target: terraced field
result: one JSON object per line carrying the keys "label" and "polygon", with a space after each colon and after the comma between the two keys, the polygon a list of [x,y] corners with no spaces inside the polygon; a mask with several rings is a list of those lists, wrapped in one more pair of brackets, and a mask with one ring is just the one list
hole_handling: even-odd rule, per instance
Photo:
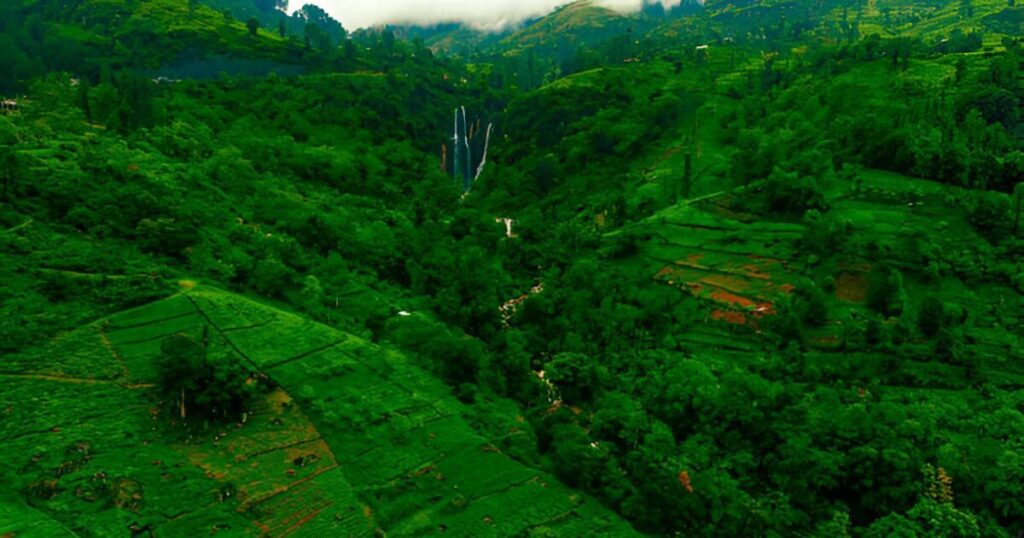
{"label": "terraced field", "polygon": [[[68,535],[129,535],[194,536],[196,529],[240,535],[297,536],[370,536],[382,532],[398,536],[444,533],[459,536],[509,536],[552,530],[562,535],[630,535],[631,528],[596,502],[563,486],[550,476],[514,461],[478,434],[463,419],[464,408],[443,385],[407,362],[400,354],[263,304],[213,289],[197,288],[89,325],[5,362],[0,391],[0,438],[13,454],[35,454],[27,461],[8,461],[3,464],[24,478],[34,506],[0,503],[0,510],[18,517],[0,518],[0,536],[52,535],[65,527]],[[163,414],[154,390],[155,364],[163,338],[182,332],[207,340],[212,350],[238,354],[275,387],[241,423],[209,427],[200,433],[180,427],[179,417]]]}
{"label": "terraced field", "polygon": [[[834,357],[844,352],[845,326],[867,313],[866,299],[873,266],[882,262],[910,273],[918,272],[925,254],[941,267],[942,275],[928,281],[908,277],[903,281],[910,301],[906,307],[913,313],[921,300],[931,294],[941,294],[974,314],[966,329],[968,350],[980,359],[989,380],[1014,387],[1024,382],[1023,371],[1010,359],[1023,343],[1024,315],[1010,299],[1017,292],[1003,285],[967,286],[962,278],[977,255],[964,246],[987,244],[968,223],[962,190],[886,172],[866,170],[853,182],[836,181],[826,187],[830,218],[855,224],[848,235],[854,251],[874,251],[874,260],[843,254],[841,250],[821,261],[808,256],[801,244],[808,231],[808,224],[746,213],[737,202],[740,193],[721,193],[667,208],[647,220],[642,226],[651,238],[643,247],[639,258],[626,262],[660,281],[704,300],[706,324],[687,328],[681,340],[720,351],[750,352],[760,349],[756,336],[764,319],[776,315],[779,305],[802,286],[829,280],[835,284],[827,292],[828,319],[819,327],[808,330],[809,345]],[[924,372],[927,368],[912,375],[940,385],[964,373],[957,368],[947,373]],[[922,230],[942,230],[928,239],[934,250],[923,251]],[[929,360],[931,351],[922,346],[921,360]]]}
{"label": "terraced field", "polygon": [[645,252],[656,279],[707,300],[713,305],[710,316],[741,326],[776,312],[774,302],[793,291],[797,278],[791,266],[799,262],[791,258],[795,242],[803,235],[804,227],[798,224],[763,222],[750,222],[745,215],[730,208],[729,201],[732,196],[728,194],[694,204],[682,204],[669,209],[650,219],[653,240]]}

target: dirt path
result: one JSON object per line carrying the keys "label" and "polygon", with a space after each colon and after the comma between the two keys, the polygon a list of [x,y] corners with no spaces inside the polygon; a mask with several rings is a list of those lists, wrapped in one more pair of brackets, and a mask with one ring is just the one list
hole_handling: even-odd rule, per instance
{"label": "dirt path", "polygon": [[47,374],[26,374],[0,373],[0,379],[19,379],[49,381],[54,382],[74,384],[91,385],[106,385],[117,386],[130,389],[146,389],[156,386],[152,384],[127,384],[119,380],[109,380],[71,377]]}
{"label": "dirt path", "polygon": [[121,355],[115,348],[107,336],[106,331],[107,323],[103,323],[98,329],[98,333],[101,339],[103,345],[111,353],[121,370],[121,375],[126,383],[130,382],[130,374],[126,364]]}
{"label": "dirt path", "polygon": [[34,223],[34,219],[30,219],[21,224],[6,230],[6,233],[12,233],[28,226]]}

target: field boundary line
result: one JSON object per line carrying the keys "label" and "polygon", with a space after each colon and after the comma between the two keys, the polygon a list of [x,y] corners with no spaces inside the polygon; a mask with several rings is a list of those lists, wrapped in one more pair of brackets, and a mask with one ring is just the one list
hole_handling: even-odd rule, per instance
{"label": "field boundary line", "polygon": [[329,344],[326,344],[292,357],[280,360],[276,362],[270,363],[263,367],[264,369],[268,370],[273,369],[286,364],[300,360],[312,355],[328,350],[348,341],[347,337]]}
{"label": "field boundary line", "polygon": [[242,454],[247,460],[254,457],[258,457],[267,454],[292,448],[306,444],[312,443],[325,440],[322,434],[316,437],[304,440],[294,442],[283,445],[273,447],[255,451],[250,453]]}
{"label": "field boundary line", "polygon": [[[59,383],[93,385],[113,385],[127,388],[131,388],[137,386],[142,387],[142,385],[129,385],[117,380],[99,379],[70,377],[48,374],[7,373],[0,371],[0,378],[23,379],[58,382]],[[153,385],[145,385],[147,388]]]}
{"label": "field boundary line", "polygon": [[250,325],[232,327],[221,329],[223,333],[240,331],[253,329],[260,328],[278,321],[277,318]]}
{"label": "field boundary line", "polygon": [[238,511],[242,512],[253,506],[261,504],[277,496],[287,492],[291,489],[306,483],[325,474],[341,467],[339,463],[336,462],[331,465],[323,469],[313,473],[296,481],[275,489],[259,498],[249,499],[239,505]]}
{"label": "field boundary line", "polygon": [[126,325],[121,325],[107,324],[106,328],[111,331],[118,331],[138,328],[165,322],[186,317],[198,315],[198,312],[190,311],[177,314],[167,317],[149,321]]}
{"label": "field boundary line", "polygon": [[117,345],[126,346],[143,344],[164,339],[187,331],[189,329],[182,329],[177,331],[134,340],[130,340],[118,343]]}
{"label": "field boundary line", "polygon": [[216,324],[212,320],[202,309],[191,295],[184,295],[203,319],[218,333],[228,346],[237,353],[254,368],[254,372],[262,372],[262,368],[252,359],[246,354],[232,341],[226,336],[221,328]]}
{"label": "field boundary line", "polygon": [[121,375],[123,376],[126,383],[131,381],[130,373],[124,360],[120,352],[116,349],[106,333],[104,325],[100,324],[97,331],[101,341],[102,345],[110,352],[121,369]]}

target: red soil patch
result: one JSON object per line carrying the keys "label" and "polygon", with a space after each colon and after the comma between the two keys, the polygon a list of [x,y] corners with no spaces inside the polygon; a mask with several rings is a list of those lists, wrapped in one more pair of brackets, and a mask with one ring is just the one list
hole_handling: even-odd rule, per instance
{"label": "red soil patch", "polygon": [[843,301],[860,303],[865,301],[868,287],[868,280],[866,274],[849,272],[841,272],[836,279],[836,298]]}
{"label": "red soil patch", "polygon": [[654,277],[656,279],[660,279],[665,277],[674,275],[677,273],[676,269],[670,266],[666,266],[657,272]]}
{"label": "red soil patch", "polygon": [[722,290],[717,290],[711,293],[712,300],[735,307],[750,311],[756,317],[762,317],[766,315],[774,315],[777,313],[772,303],[763,301],[757,302],[747,297],[738,295]]}
{"label": "red soil patch", "polygon": [[771,280],[771,275],[766,272],[762,272],[761,267],[753,264],[747,264],[742,266],[743,271],[744,269],[745,276],[752,278],[764,280]]}
{"label": "red soil patch", "polygon": [[734,294],[724,290],[716,290],[711,293],[711,298],[715,301],[741,307],[742,308],[751,308],[755,306],[755,302],[749,298]]}
{"label": "red soil patch", "polygon": [[785,260],[771,257],[767,256],[763,256],[755,254],[748,254],[746,257],[750,259],[772,265],[785,266]]}
{"label": "red soil patch", "polygon": [[659,157],[659,161],[664,161],[670,158],[677,153],[682,150],[682,146],[674,146],[663,152]]}
{"label": "red soil patch", "polygon": [[747,321],[746,315],[742,312],[730,310],[714,310],[711,314],[711,318],[717,321],[724,321],[724,322],[736,325],[746,325]]}
{"label": "red soil patch", "polygon": [[709,268],[701,263],[701,261],[706,255],[702,253],[695,253],[687,256],[685,259],[678,260],[674,263],[679,266],[689,267],[704,270]]}
{"label": "red soil patch", "polygon": [[681,485],[685,488],[688,493],[693,493],[693,488],[691,483],[691,479],[688,471],[684,470],[679,473],[678,478]]}
{"label": "red soil patch", "polygon": [[780,270],[785,271],[784,261],[750,255],[751,263],[728,263],[711,268],[699,264],[705,254],[695,253],[658,271],[655,278],[680,289],[689,292],[695,297],[709,299],[720,305],[710,313],[711,319],[737,325],[757,326],[756,319],[777,314],[774,304],[766,298],[779,293],[791,294],[795,286],[788,283],[777,285],[772,281],[772,271]]}
{"label": "red soil patch", "polygon": [[843,271],[854,272],[866,273],[870,272],[872,268],[871,264],[867,263],[854,263],[842,262],[838,264],[839,269]]}
{"label": "red soil patch", "polygon": [[831,348],[838,347],[840,343],[840,338],[836,335],[828,335],[812,339],[811,342],[815,346]]}

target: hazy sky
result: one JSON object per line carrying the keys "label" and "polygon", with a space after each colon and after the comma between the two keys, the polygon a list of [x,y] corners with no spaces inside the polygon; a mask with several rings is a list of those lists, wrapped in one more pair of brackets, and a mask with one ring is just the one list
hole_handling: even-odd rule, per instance
{"label": "hazy sky", "polygon": [[[566,0],[312,0],[311,2],[323,8],[350,30],[384,23],[399,24],[417,23],[427,25],[445,22],[463,22],[482,29],[500,29],[517,23],[527,18],[544,15],[560,5],[570,2]],[[630,11],[639,9],[644,0],[594,0],[599,3],[619,10]],[[653,0],[668,6],[678,5],[681,0]],[[296,9],[306,2],[291,0],[290,5]]]}

